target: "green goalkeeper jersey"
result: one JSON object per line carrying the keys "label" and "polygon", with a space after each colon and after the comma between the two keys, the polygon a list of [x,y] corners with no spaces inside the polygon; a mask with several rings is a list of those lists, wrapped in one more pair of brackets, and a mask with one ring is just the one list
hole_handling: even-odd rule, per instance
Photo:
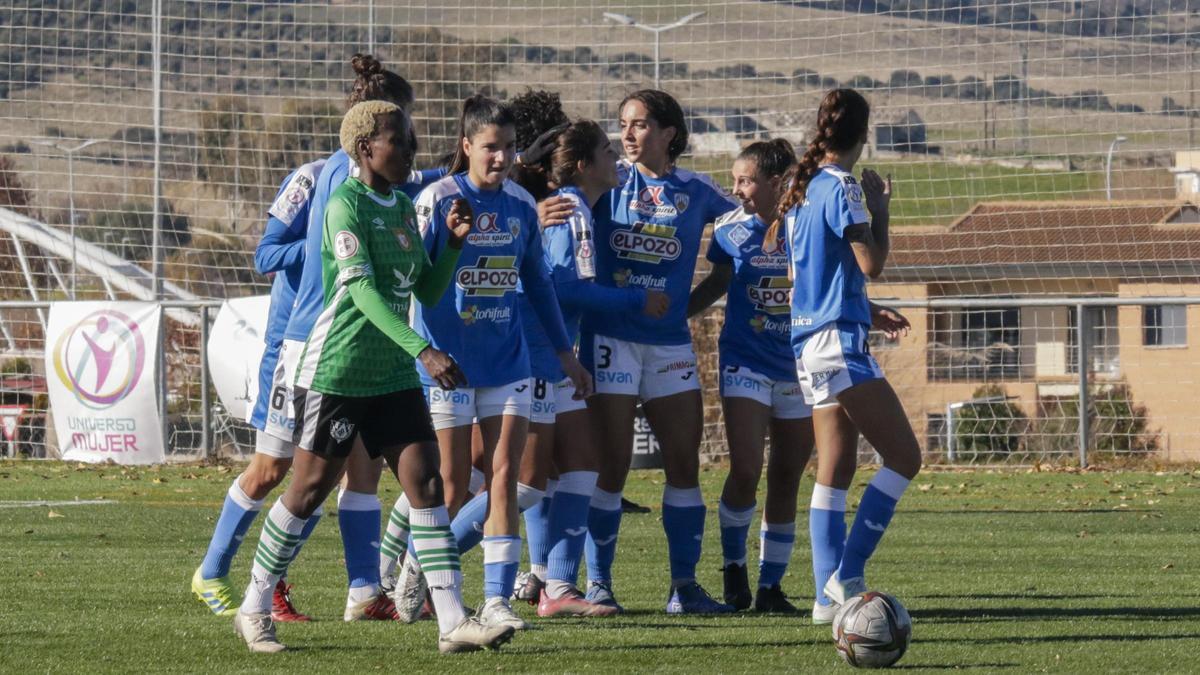
{"label": "green goalkeeper jersey", "polygon": [[325,209],[321,253],[324,308],[315,323],[303,349],[296,374],[295,386],[329,394],[354,397],[374,396],[421,386],[413,361],[429,344],[407,325],[412,295],[425,303],[436,302],[448,284],[458,256],[451,250],[432,265],[416,227],[414,207],[408,197],[397,190],[384,197],[357,179],[351,177],[334,191]]}

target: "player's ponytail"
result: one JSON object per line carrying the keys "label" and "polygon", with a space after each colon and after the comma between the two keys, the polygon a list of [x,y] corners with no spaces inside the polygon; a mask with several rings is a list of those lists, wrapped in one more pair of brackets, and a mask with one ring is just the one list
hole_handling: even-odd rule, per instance
{"label": "player's ponytail", "polygon": [[[754,163],[756,172],[761,176],[772,177],[782,177],[784,185],[788,185],[791,174],[794,173],[797,161],[794,149],[790,142],[782,138],[778,138],[768,141],[759,141],[751,144],[742,150],[737,159]],[[772,218],[764,237],[764,241],[772,242],[776,240],[781,218]],[[773,214],[762,214],[768,218]]]}
{"label": "player's ponytail", "polygon": [[815,133],[789,182],[789,187],[779,205],[773,226],[777,228],[778,224],[795,205],[803,203],[808,184],[817,173],[821,163],[828,154],[848,151],[865,138],[869,122],[870,108],[865,98],[854,89],[836,89],[828,92],[823,98],[820,105]]}
{"label": "player's ponytail", "polygon": [[364,101],[381,100],[392,102],[407,111],[411,108],[415,100],[413,88],[405,78],[384,68],[381,62],[373,56],[356,53],[351,57],[351,66],[356,74],[347,101],[349,108]]}
{"label": "player's ponytail", "polygon": [[515,120],[512,110],[509,106],[482,94],[478,94],[467,98],[464,102],[460,125],[460,131],[452,159],[449,166],[449,173],[454,174],[466,171],[469,167],[469,159],[464,152],[462,140],[472,138],[487,126],[515,126]]}

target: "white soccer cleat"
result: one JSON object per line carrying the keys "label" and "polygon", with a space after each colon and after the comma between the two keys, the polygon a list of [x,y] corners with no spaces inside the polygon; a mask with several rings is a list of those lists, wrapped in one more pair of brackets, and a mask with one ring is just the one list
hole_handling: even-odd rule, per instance
{"label": "white soccer cleat", "polygon": [[812,613],[812,625],[827,625],[832,623],[841,605],[831,603],[827,605],[822,605],[818,602],[814,602]]}
{"label": "white soccer cleat", "polygon": [[477,617],[468,617],[448,633],[439,637],[438,644],[439,651],[444,654],[457,653],[476,651],[485,648],[496,650],[511,639],[515,631],[513,627],[504,625],[491,626],[483,624]]}
{"label": "white soccer cleat", "polygon": [[478,612],[478,618],[485,626],[506,626],[516,630],[525,630],[532,628],[530,624],[516,614],[512,609],[507,598],[493,597],[486,600]]}
{"label": "white soccer cleat", "polygon": [[396,581],[391,597],[395,605],[398,620],[407,623],[415,623],[420,617],[421,610],[426,598],[427,584],[425,576],[415,563],[415,556],[407,556],[402,566],[400,574]]}
{"label": "white soccer cleat", "polygon": [[233,618],[235,634],[243,639],[251,652],[260,653],[275,653],[283,651],[287,648],[277,640],[274,622],[269,613],[247,614],[238,611]]}
{"label": "white soccer cleat", "polygon": [[847,600],[868,590],[864,577],[855,577],[844,580],[839,579],[838,573],[834,572],[825,585],[823,591],[825,595],[833,604],[838,605],[844,604]]}

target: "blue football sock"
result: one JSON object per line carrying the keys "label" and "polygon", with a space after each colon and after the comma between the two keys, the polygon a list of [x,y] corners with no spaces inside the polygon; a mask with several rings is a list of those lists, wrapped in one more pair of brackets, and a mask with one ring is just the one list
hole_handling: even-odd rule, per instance
{"label": "blue football sock", "polygon": [[381,526],[381,507],[377,495],[343,490],[338,496],[338,519],[344,550],[345,563],[350,588],[357,588],[379,584],[378,549]]}
{"label": "blue football sock", "polygon": [[486,600],[494,597],[509,598],[512,594],[519,565],[521,552],[521,540],[519,536],[509,535],[484,537],[482,542],[484,553],[484,596]]}
{"label": "blue football sock", "polygon": [[894,514],[898,502],[910,481],[887,467],[882,467],[871,481],[864,493],[846,543],[845,549],[838,572],[839,579],[850,579],[864,575],[865,565],[875,550]]}
{"label": "blue football sock", "polygon": [[676,488],[665,484],[662,504],[663,512],[663,526],[667,539],[672,585],[677,586],[695,580],[695,569],[701,555],[706,509],[703,503],[700,488]]}
{"label": "blue football sock", "polygon": [[759,587],[771,587],[780,585],[783,577],[786,572],[793,548],[795,537],[795,523],[767,523],[764,518],[760,532],[760,544]]}
{"label": "blue football sock", "polygon": [[484,538],[483,529],[488,509],[488,492],[484,491],[478,494],[463,505],[451,523],[451,529],[457,542],[460,556],[478,545]]}
{"label": "blue football sock", "polygon": [[588,580],[608,583],[612,582],[612,567],[615,557],[622,514],[621,499],[623,493],[606,491],[597,487],[591,501],[588,517],[588,530],[586,542],[586,551],[588,575]]}
{"label": "blue football sock", "polygon": [[531,570],[544,581],[550,546],[548,527],[549,512],[552,490],[549,483],[543,497],[535,504],[523,512],[523,516],[526,528],[526,543],[529,553]]}
{"label": "blue football sock", "polygon": [[547,562],[547,579],[569,582],[572,586],[577,584],[579,564],[583,551],[589,516],[589,507],[597,478],[597,473],[588,471],[573,471],[561,475],[553,493],[548,510],[548,529],[550,549]]}
{"label": "blue football sock", "polygon": [[722,499],[718,510],[723,557],[725,566],[736,564],[744,566],[747,564],[747,541],[749,530],[756,508],[756,503],[744,508],[729,507]]}
{"label": "blue football sock", "polygon": [[262,508],[263,500],[253,500],[246,495],[235,479],[227,494],[219,517],[201,566],[201,578],[208,580],[228,576],[232,561],[238,550],[246,533]]}
{"label": "blue football sock", "polygon": [[824,594],[824,586],[841,563],[845,543],[846,529],[845,523],[846,491],[819,484],[815,484],[810,505],[809,518],[810,536],[815,594],[818,604],[827,605],[831,602]]}

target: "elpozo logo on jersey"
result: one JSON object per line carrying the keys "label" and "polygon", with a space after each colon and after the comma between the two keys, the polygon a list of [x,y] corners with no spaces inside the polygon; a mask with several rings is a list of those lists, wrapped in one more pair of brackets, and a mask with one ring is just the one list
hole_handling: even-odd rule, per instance
{"label": "elpozo logo on jersey", "polygon": [[617,229],[610,235],[610,244],[617,253],[618,258],[658,264],[664,260],[676,260],[680,255],[682,247],[680,240],[674,236],[677,228],[670,225],[655,224],[638,221],[629,229]]}
{"label": "elpozo logo on jersey", "polygon": [[747,296],[754,305],[756,311],[772,315],[790,314],[791,282],[784,276],[762,276],[757,285],[747,286]]}
{"label": "elpozo logo on jersey", "polygon": [[137,385],[145,369],[147,354],[145,340],[136,321],[124,314],[113,310],[100,310],[87,316],[61,334],[55,346],[53,354],[53,368],[59,380],[81,404],[95,410],[102,410],[112,407],[130,394]]}
{"label": "elpozo logo on jersey", "polygon": [[687,208],[689,201],[686,195],[677,195],[674,204],[667,203],[664,198],[664,186],[646,186],[641,189],[635,198],[630,200],[629,209],[645,216],[664,216],[673,217]]}
{"label": "elpozo logo on jersey", "polygon": [[[474,230],[467,236],[467,242],[472,245],[482,247],[491,247],[510,245],[517,234],[511,228],[513,218],[509,219],[510,231],[506,231],[500,225],[498,214],[493,212],[487,212],[476,215]],[[517,224],[519,230],[519,220]]]}
{"label": "elpozo logo on jersey", "polygon": [[455,278],[457,285],[464,290],[466,297],[499,297],[516,289],[519,274],[515,268],[516,256],[480,256],[474,266],[460,268]]}

